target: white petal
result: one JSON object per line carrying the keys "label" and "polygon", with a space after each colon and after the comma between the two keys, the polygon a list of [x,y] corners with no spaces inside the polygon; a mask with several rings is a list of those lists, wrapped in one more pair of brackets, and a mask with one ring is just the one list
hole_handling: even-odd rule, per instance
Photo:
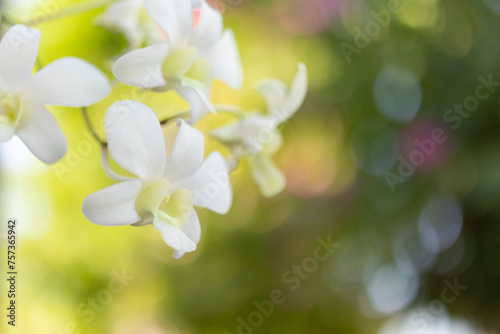
{"label": "white petal", "polygon": [[[197,214],[195,210],[193,209],[187,221],[181,228],[185,235],[196,245],[198,245],[201,239],[201,227],[199,219]],[[174,259],[179,259],[186,254],[186,251],[176,250],[174,254]]]}
{"label": "white petal", "polygon": [[13,136],[15,134],[16,128],[15,124],[9,123],[11,122],[3,122],[3,121],[0,114],[0,142],[6,142],[10,140]]}
{"label": "white petal", "polygon": [[257,184],[261,192],[264,196],[269,198],[278,194],[283,191],[286,186],[286,179],[282,172],[281,172],[271,160],[271,159],[262,155],[257,155],[249,159],[250,172],[252,177]]}
{"label": "white petal", "polygon": [[223,156],[218,152],[214,152],[205,160],[199,170],[194,174],[185,179],[180,180],[176,182],[171,182],[171,191],[180,188],[186,188],[192,191],[193,195],[194,205],[205,208],[220,214],[226,214],[229,210],[232,204],[232,189],[227,164]]}
{"label": "white petal", "polygon": [[107,7],[103,15],[99,17],[97,23],[118,31],[124,33],[129,41],[131,47],[135,48],[140,45],[141,34],[139,21],[140,13],[143,7],[142,0],[123,0],[111,4]]}
{"label": "white petal", "polygon": [[276,120],[272,118],[261,116],[263,115],[253,115],[240,122],[238,127],[240,135],[243,141],[252,152],[250,153],[256,153],[260,152],[265,144],[271,140],[275,133],[276,128],[278,124]]}
{"label": "white petal", "polygon": [[172,226],[172,225],[167,223],[162,220],[157,216],[155,216],[153,223],[154,228],[160,231],[163,239],[168,245],[181,254],[194,251],[196,249],[196,245],[184,232],[181,228]]}
{"label": "white petal", "polygon": [[232,88],[237,90],[241,88],[243,78],[243,74],[240,56],[237,44],[232,30],[226,29],[218,43],[212,48],[202,53],[201,56],[207,58],[213,66],[214,76],[228,84]]}
{"label": "white petal", "polygon": [[270,157],[276,153],[281,147],[283,143],[283,139],[281,133],[277,131],[275,131],[271,138],[265,143],[262,149],[261,154],[264,156]]}
{"label": "white petal", "polygon": [[72,107],[79,107],[88,106],[96,103],[108,96],[111,91],[110,85],[104,74],[95,66],[81,59],[72,57],[65,57],[57,60],[48,65],[36,73],[29,82],[24,90],[26,97],[32,100],[45,104]]}
{"label": "white petal", "polygon": [[166,179],[172,181],[182,179],[195,173],[200,167],[202,163],[204,155],[205,140],[204,136],[200,131],[189,125],[185,122],[181,121],[180,129],[177,136],[171,155],[168,158],[165,165],[164,176]]}
{"label": "white petal", "polygon": [[165,145],[160,124],[153,110],[140,102],[129,100],[114,103],[107,111],[105,117],[106,134],[111,155],[118,164],[135,175],[146,183],[158,180],[162,175],[165,163]]}
{"label": "white petal", "polygon": [[190,1],[182,0],[144,0],[144,4],[148,13],[159,26],[165,31],[168,36],[171,47],[177,49],[183,46],[188,39],[193,29],[193,21],[192,6]]}
{"label": "white petal", "polygon": [[219,39],[221,35],[223,26],[223,21],[221,13],[207,4],[204,0],[201,5],[201,10],[200,19],[198,24],[196,28],[192,33],[189,41],[189,45],[196,47],[200,50],[209,48],[215,45]]}
{"label": "white petal", "polygon": [[216,113],[215,109],[210,101],[209,94],[198,87],[184,83],[176,86],[175,89],[178,93],[181,96],[189,103],[190,107],[191,118],[190,122],[193,124],[197,122],[202,118],[209,112]]}
{"label": "white petal", "polygon": [[308,82],[307,69],[305,64],[301,63],[298,66],[298,71],[293,81],[289,92],[286,101],[285,107],[284,109],[287,113],[280,118],[282,122],[285,121],[293,115],[300,108],[303,103],[306,96],[307,91],[308,87]]}
{"label": "white petal", "polygon": [[133,180],[116,184],[104,189],[90,195],[84,200],[82,208],[83,214],[91,221],[96,224],[109,226],[130,225],[141,221],[141,217],[137,213],[135,209],[135,203],[143,185],[141,181],[137,180]]}
{"label": "white petal", "polygon": [[11,27],[5,34],[0,42],[0,86],[11,92],[16,92],[29,80],[37,57],[41,34],[39,30],[31,28],[27,26],[18,24]]}
{"label": "white petal", "polygon": [[118,80],[128,85],[146,88],[160,87],[165,85],[166,83],[162,73],[162,65],[167,56],[169,48],[166,43],[154,45],[133,51],[123,56],[116,61],[113,67],[113,73]]}
{"label": "white petal", "polygon": [[37,158],[48,164],[54,163],[63,157],[67,150],[67,142],[64,134],[55,119],[50,112],[46,110],[44,106],[39,106],[30,104],[26,106],[24,110],[25,114],[23,115],[16,131],[16,133],[24,143]]}
{"label": "white petal", "polygon": [[241,134],[239,130],[239,122],[235,122],[225,126],[217,128],[211,131],[210,130],[210,135],[217,139],[222,143],[227,146],[234,146],[239,145],[243,143],[242,141]]}
{"label": "white petal", "polygon": [[281,81],[276,79],[268,79],[262,81],[256,88],[257,92],[261,94],[265,100],[268,110],[269,114],[275,114],[281,111],[284,107],[286,102],[287,92],[287,88],[285,84]]}
{"label": "white petal", "polygon": [[3,112],[4,113],[0,112],[0,142],[5,142],[11,139],[15,133],[26,105],[18,96],[13,96],[11,93],[3,98],[7,100],[2,101],[7,105],[2,106]]}
{"label": "white petal", "polygon": [[202,4],[202,2],[206,1],[204,0],[191,0],[191,5],[192,3],[193,8],[200,8]]}

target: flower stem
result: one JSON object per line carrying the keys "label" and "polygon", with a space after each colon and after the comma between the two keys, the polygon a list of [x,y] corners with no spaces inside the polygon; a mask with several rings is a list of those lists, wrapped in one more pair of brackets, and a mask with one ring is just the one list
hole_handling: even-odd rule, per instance
{"label": "flower stem", "polygon": [[106,141],[102,140],[97,134],[95,130],[92,125],[92,124],[88,115],[88,108],[86,107],[82,107],[81,109],[86,125],[88,129],[91,133],[94,138],[99,142],[101,146],[107,146],[107,145]]}
{"label": "flower stem", "polygon": [[6,16],[2,13],[0,16],[2,24],[4,22],[10,26],[12,26],[16,24],[16,22],[11,19],[10,18]]}
{"label": "flower stem", "polygon": [[240,157],[232,156],[227,161],[228,169],[230,174],[234,172],[236,170],[240,163],[241,158]]}
{"label": "flower stem", "polygon": [[160,121],[160,124],[163,125],[164,125],[171,121],[179,118],[183,118],[183,119],[190,115],[190,112],[188,111],[186,111],[167,118]]}
{"label": "flower stem", "polygon": [[119,174],[114,171],[111,167],[109,162],[108,149],[108,145],[103,143],[102,148],[102,157],[103,167],[106,173],[109,177],[118,181],[127,181],[132,180],[132,178],[126,177]]}

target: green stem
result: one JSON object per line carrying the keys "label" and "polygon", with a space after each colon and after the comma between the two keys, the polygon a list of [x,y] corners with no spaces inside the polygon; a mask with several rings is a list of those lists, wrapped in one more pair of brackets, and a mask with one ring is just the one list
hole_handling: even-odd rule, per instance
{"label": "green stem", "polygon": [[236,170],[240,163],[242,157],[232,156],[231,157],[227,159],[227,163],[229,171],[229,174],[233,173]]}
{"label": "green stem", "polygon": [[167,124],[169,122],[178,118],[182,118],[184,119],[187,117],[185,116],[190,116],[190,112],[188,111],[186,111],[169,117],[165,119],[160,121],[160,124],[163,125]]}
{"label": "green stem", "polygon": [[86,125],[88,129],[91,133],[94,138],[99,142],[101,146],[107,146],[107,142],[101,139],[97,134],[93,127],[89,117],[88,114],[88,108],[86,107],[82,107],[81,109]]}
{"label": "green stem", "polygon": [[7,25],[12,26],[16,24],[16,22],[10,18],[6,16],[4,15],[6,14],[1,13],[0,18],[1,16],[1,22],[4,23],[9,24]]}
{"label": "green stem", "polygon": [[[84,118],[86,126],[96,141],[101,145],[102,149],[102,160],[104,169],[107,175],[113,179],[120,181],[124,181],[131,180],[131,178],[123,176],[113,170],[111,166],[109,161],[108,150],[108,143],[99,136],[92,125],[90,118],[88,114],[88,107],[81,107],[82,113]],[[165,119],[160,122],[161,126],[165,124],[172,120],[190,115],[190,112],[184,112]]]}
{"label": "green stem", "polygon": [[108,148],[107,144],[106,144],[102,146],[102,157],[103,167],[106,173],[109,177],[113,179],[121,182],[123,181],[127,181],[132,180],[132,178],[123,176],[114,171],[109,163]]}

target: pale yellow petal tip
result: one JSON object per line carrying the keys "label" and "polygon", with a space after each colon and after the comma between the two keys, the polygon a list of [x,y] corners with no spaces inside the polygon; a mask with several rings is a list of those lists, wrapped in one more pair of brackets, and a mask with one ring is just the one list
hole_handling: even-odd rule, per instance
{"label": "pale yellow petal tip", "polygon": [[251,174],[259,189],[264,197],[269,198],[277,195],[283,191],[286,187],[286,179],[282,171],[278,169],[276,165],[269,158],[261,156],[257,156],[249,161]]}
{"label": "pale yellow petal tip", "polygon": [[261,184],[258,184],[259,189],[262,194],[265,198],[271,198],[278,195],[285,190],[286,186],[286,181],[284,177],[278,179],[273,182]]}
{"label": "pale yellow petal tip", "polygon": [[305,89],[307,92],[308,80],[308,72],[307,67],[305,63],[300,63],[296,66],[298,66],[298,70],[296,76],[295,75],[295,80],[301,80],[303,83]]}
{"label": "pale yellow petal tip", "polygon": [[156,216],[153,223],[153,227],[160,232],[163,239],[167,245],[171,247],[177,252],[182,253],[191,252],[195,251],[197,247],[195,243],[178,227],[174,226],[168,222],[163,220],[164,217]]}

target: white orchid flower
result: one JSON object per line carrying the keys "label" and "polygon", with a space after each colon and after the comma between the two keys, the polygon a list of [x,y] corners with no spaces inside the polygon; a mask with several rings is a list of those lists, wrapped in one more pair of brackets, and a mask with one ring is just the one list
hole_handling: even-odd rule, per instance
{"label": "white orchid flower", "polygon": [[127,225],[142,225],[152,224],[161,234],[166,243],[175,250],[175,258],[180,258],[184,253],[194,251],[200,239],[201,232],[199,219],[193,206],[203,207],[220,214],[226,214],[232,205],[232,191],[226,161],[220,153],[214,151],[204,162],[204,134],[182,121],[171,155],[167,156],[161,126],[152,109],[136,101],[122,101],[114,104],[108,109],[105,116],[106,132],[111,156],[121,166],[136,176],[135,179],[116,184],[93,194],[86,198],[83,204],[83,213],[91,221],[97,224],[110,226]]}
{"label": "white orchid flower", "polygon": [[227,29],[223,31],[222,15],[204,1],[200,2],[199,9],[194,3],[184,0],[143,0],[148,13],[168,37],[168,41],[130,52],[116,61],[113,68],[113,72],[117,79],[126,84],[158,91],[176,90],[190,105],[191,113],[191,121],[195,122],[205,115],[208,111],[216,112],[210,102],[210,92],[213,79],[217,78],[225,82],[234,89],[239,89],[242,81],[242,72],[239,53],[234,36],[231,30]]}
{"label": "white orchid flower", "polygon": [[58,59],[31,76],[37,56],[41,35],[40,31],[24,25],[14,25],[5,34],[0,42],[0,142],[6,142],[15,134],[19,137],[35,156],[44,162],[49,164],[57,161],[64,155],[67,149],[66,139],[54,117],[46,110],[45,105],[54,105],[70,107],[81,107],[93,104],[109,95],[111,88],[105,76],[94,66],[80,59],[69,57]]}
{"label": "white orchid flower", "polygon": [[97,23],[110,29],[124,34],[129,44],[129,51],[143,46],[144,44],[149,45],[161,42],[164,37],[158,26],[147,13],[142,0],[122,0],[111,4],[106,8],[104,13],[98,18]]}
{"label": "white orchid flower", "polygon": [[302,63],[298,65],[298,71],[289,90],[283,82],[274,79],[266,80],[257,87],[257,91],[263,96],[266,101],[268,112],[267,116],[257,112],[254,112],[235,123],[213,130],[210,134],[227,146],[231,148],[236,157],[245,157],[249,164],[251,175],[264,196],[271,197],[281,192],[286,187],[286,180],[283,174],[273,162],[271,158],[282,145],[282,138],[277,126],[285,122],[296,113],[303,103],[307,92],[308,82],[306,65]]}

